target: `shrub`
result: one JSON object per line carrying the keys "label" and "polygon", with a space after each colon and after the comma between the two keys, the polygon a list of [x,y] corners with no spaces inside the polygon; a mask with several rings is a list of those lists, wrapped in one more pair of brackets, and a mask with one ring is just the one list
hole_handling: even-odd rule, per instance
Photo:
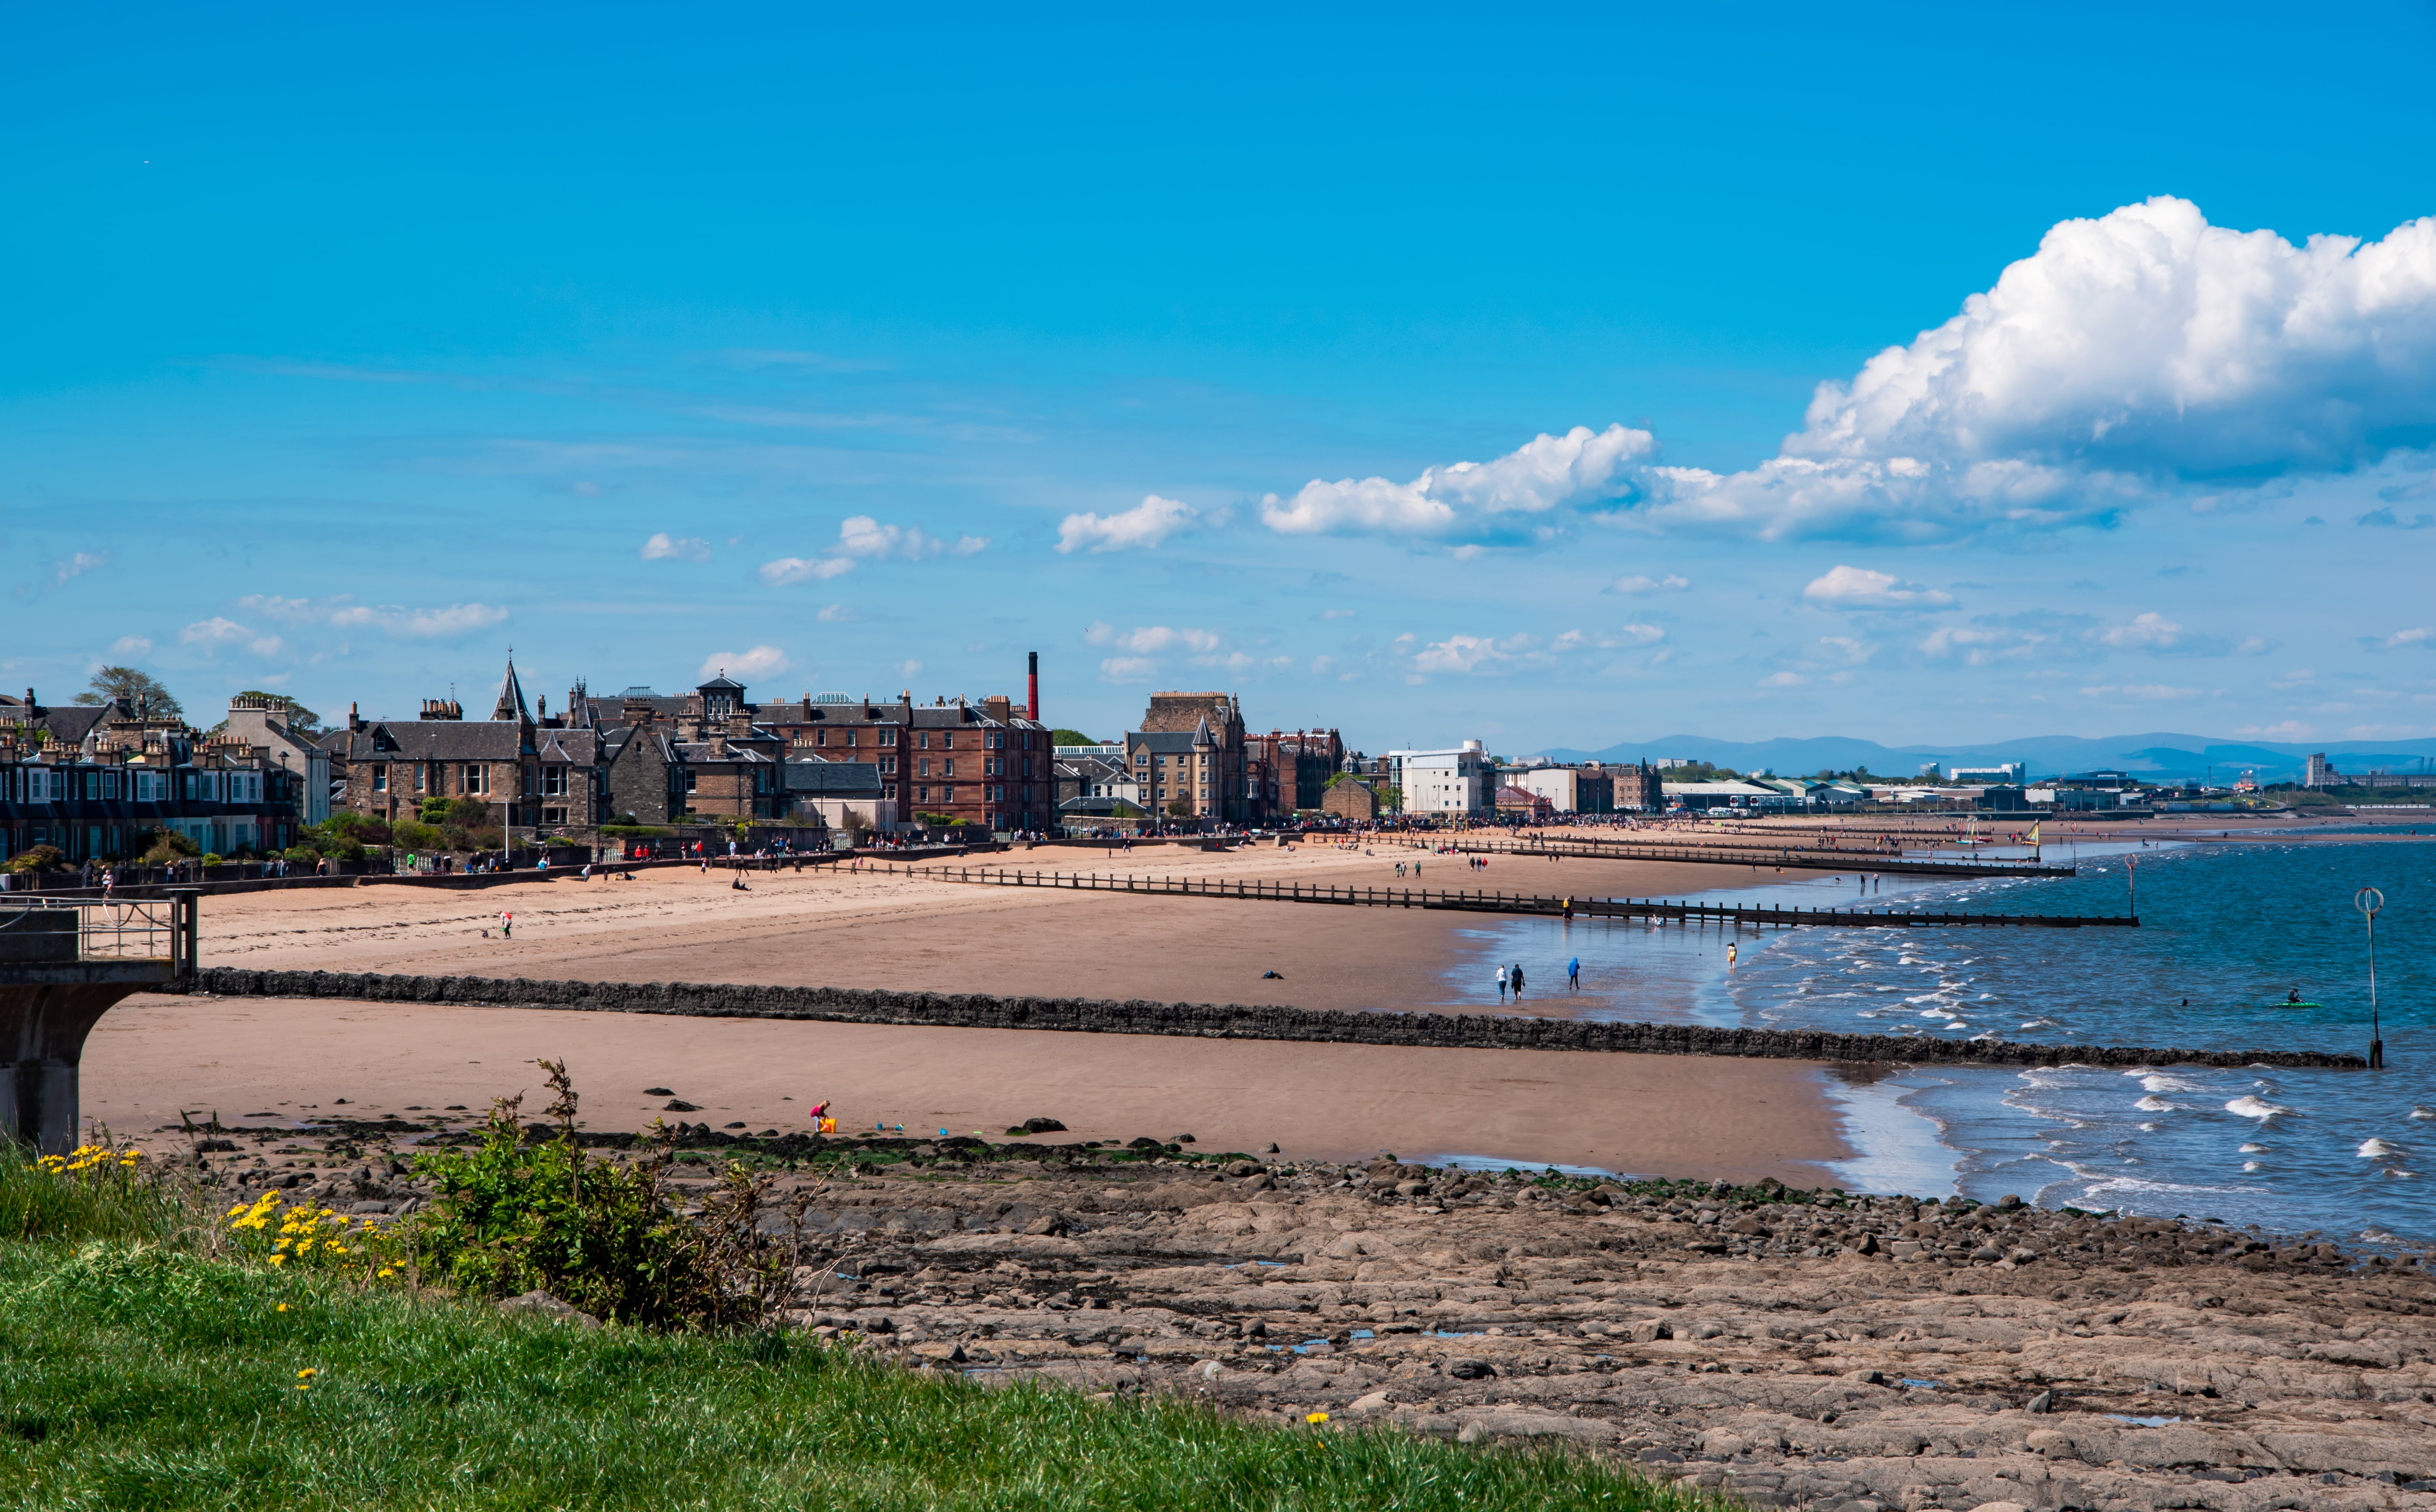
{"label": "shrub", "polygon": [[476,1149],[423,1156],[415,1171],[435,1184],[433,1205],[412,1221],[409,1237],[427,1276],[480,1295],[506,1295],[540,1289],[600,1317],[653,1326],[757,1322],[776,1304],[792,1271],[790,1260],[759,1229],[759,1205],[767,1181],[732,1163],[697,1218],[682,1215],[663,1197],[660,1181],[673,1156],[665,1129],[644,1158],[631,1165],[587,1157],[573,1133],[577,1098],[562,1062],[545,1061],[558,1134],[548,1140],[529,1141],[517,1119],[521,1098],[496,1099]]}
{"label": "shrub", "polygon": [[165,826],[155,828],[149,847],[139,859],[147,864],[165,865],[200,854],[200,847],[188,837]]}
{"label": "shrub", "polygon": [[223,864],[224,859],[220,854],[214,852],[207,852],[200,859],[202,863],[206,866]]}
{"label": "shrub", "polygon": [[446,823],[470,829],[484,825],[492,815],[493,806],[476,798],[461,797],[446,801],[444,811]]}
{"label": "shrub", "polygon": [[357,846],[389,844],[392,843],[391,823],[377,817],[340,809],[316,825],[307,827],[304,833],[305,843],[324,850],[335,851],[351,843]]}
{"label": "shrub", "polygon": [[435,849],[442,843],[444,837],[439,827],[409,820],[399,820],[391,825],[391,844],[393,848],[421,851]]}
{"label": "shrub", "polygon": [[5,863],[5,871],[22,874],[67,869],[64,854],[60,848],[46,844],[38,844],[20,852]]}

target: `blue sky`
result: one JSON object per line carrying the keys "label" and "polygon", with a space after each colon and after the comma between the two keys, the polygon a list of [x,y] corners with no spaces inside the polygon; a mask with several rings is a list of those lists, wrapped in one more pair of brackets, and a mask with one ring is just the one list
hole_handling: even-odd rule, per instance
{"label": "blue sky", "polygon": [[1938,740],[2168,728],[2292,739],[2436,732],[2436,11],[2407,8],[1998,8],[1203,10],[420,9],[388,18],[270,7],[14,11],[1,57],[0,350],[0,680],[63,699],[103,660],[145,666],[199,710],[247,686],[381,715],[492,682],[510,643],[532,687],[682,686],[724,664],[761,692],[1016,692],[1026,651],[1041,652],[1049,717],[1105,735],[1136,717],[1152,686],[1235,687],[1256,725],[1335,724],[1367,747],[1486,735],[1501,749],[1601,745],[1675,731]]}

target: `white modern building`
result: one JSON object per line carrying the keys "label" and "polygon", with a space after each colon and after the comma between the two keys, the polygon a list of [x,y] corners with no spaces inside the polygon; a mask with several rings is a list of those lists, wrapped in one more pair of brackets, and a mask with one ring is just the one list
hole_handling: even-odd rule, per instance
{"label": "white modern building", "polygon": [[1470,816],[1493,810],[1497,778],[1480,740],[1470,739],[1450,750],[1392,750],[1384,754],[1394,784],[1401,790],[1404,813]]}
{"label": "white modern building", "polygon": [[1525,769],[1506,768],[1502,778],[1507,784],[1547,800],[1553,809],[1559,813],[1581,812],[1579,772],[1573,768],[1557,766],[1542,766]]}
{"label": "white modern building", "polygon": [[1990,766],[1954,766],[1948,769],[1949,781],[1960,782],[1976,779],[1995,783],[2019,786],[2026,782],[2027,765],[2021,761]]}

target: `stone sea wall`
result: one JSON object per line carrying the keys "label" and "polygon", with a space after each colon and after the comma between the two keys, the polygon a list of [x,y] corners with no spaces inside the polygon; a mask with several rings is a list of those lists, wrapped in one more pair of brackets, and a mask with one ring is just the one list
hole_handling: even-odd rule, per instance
{"label": "stone sea wall", "polygon": [[2040,1045],[2003,1042],[1477,1015],[1304,1010],[1291,1007],[914,993],[870,989],[672,982],[629,982],[208,968],[200,970],[193,990],[227,997],[281,997],[669,1015],[1468,1049],[1505,1049],[1762,1057],[1817,1061],[2008,1066],[2089,1065],[2106,1067],[2178,1064],[2365,1069],[2361,1057],[2304,1051]]}

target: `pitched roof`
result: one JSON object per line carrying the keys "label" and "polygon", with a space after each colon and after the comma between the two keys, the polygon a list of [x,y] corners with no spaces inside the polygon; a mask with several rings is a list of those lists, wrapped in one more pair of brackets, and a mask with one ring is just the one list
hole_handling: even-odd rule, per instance
{"label": "pitched roof", "polygon": [[878,797],[882,790],[877,763],[823,761],[816,759],[789,759],[783,764],[785,790],[792,794]]}
{"label": "pitched roof", "polygon": [[531,714],[511,657],[507,664],[501,686],[492,714],[493,721],[504,721],[530,718]]}
{"label": "pitched roof", "polygon": [[518,759],[526,751],[522,725],[516,721],[416,721],[374,722],[361,731],[350,732],[345,753],[350,760],[473,760],[506,761]]}

